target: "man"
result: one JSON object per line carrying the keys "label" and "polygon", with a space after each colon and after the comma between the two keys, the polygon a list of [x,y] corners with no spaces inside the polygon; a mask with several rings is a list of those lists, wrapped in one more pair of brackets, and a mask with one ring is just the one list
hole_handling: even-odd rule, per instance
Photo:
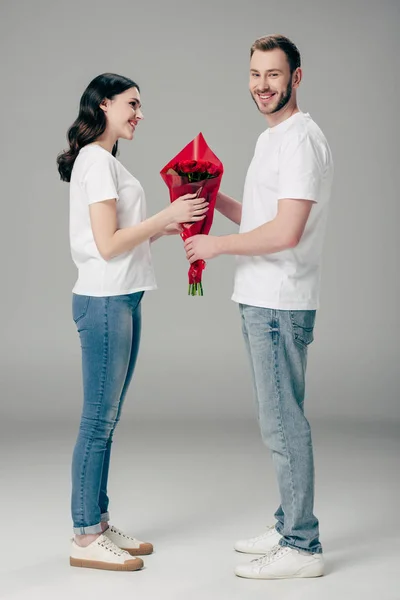
{"label": "man", "polygon": [[295,45],[281,34],[257,39],[251,49],[250,74],[250,91],[257,108],[265,117],[268,127],[259,137],[246,179],[242,205],[222,192],[218,195],[217,210],[240,226],[239,234],[223,236],[195,236],[186,240],[185,247],[190,262],[200,259],[210,259],[222,254],[237,255],[237,263],[233,299],[239,305],[245,342],[249,353],[263,439],[271,451],[279,488],[281,504],[275,514],[276,524],[258,537],[237,542],[234,548],[240,552],[264,555],[247,564],[239,565],[234,572],[240,577],[267,579],[319,576],[323,574],[322,547],[319,540],[319,523],[313,513],[314,497],[314,468],[310,426],[303,412],[307,349],[312,340],[316,311],[319,305],[321,258],[333,172],[331,151],[322,132],[309,115],[299,110],[296,96],[302,77],[300,55]]}

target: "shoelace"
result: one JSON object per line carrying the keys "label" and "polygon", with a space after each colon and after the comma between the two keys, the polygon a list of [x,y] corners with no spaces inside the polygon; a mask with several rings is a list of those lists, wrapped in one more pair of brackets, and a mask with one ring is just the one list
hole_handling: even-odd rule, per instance
{"label": "shoelace", "polygon": [[105,550],[112,552],[117,556],[121,556],[128,553],[117,546],[117,545],[108,538],[104,536],[103,537],[99,543]]}
{"label": "shoelace", "polygon": [[275,527],[273,526],[268,526],[267,529],[267,531],[260,535],[252,539],[253,542],[261,541],[271,533],[271,531],[275,529]]}
{"label": "shoelace", "polygon": [[268,564],[275,558],[284,553],[285,550],[279,545],[275,545],[269,552],[262,556],[258,558],[252,560],[251,562],[256,564],[257,565],[262,566]]}
{"label": "shoelace", "polygon": [[125,534],[114,526],[111,526],[110,530],[114,533],[123,537],[124,538],[134,542],[139,542],[137,539],[132,537]]}

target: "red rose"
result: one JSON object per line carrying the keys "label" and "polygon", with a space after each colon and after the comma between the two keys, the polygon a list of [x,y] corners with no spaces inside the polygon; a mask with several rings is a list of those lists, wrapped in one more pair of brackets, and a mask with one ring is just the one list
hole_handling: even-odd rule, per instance
{"label": "red rose", "polygon": [[209,161],[198,161],[196,172],[201,173],[207,173],[210,166],[210,165]]}
{"label": "red rose", "polygon": [[197,164],[198,164],[196,160],[186,160],[178,163],[178,170],[182,172],[183,173],[189,173],[196,172],[197,170]]}
{"label": "red rose", "polygon": [[212,164],[210,164],[207,170],[208,174],[212,177],[215,177],[219,175],[220,174],[220,170],[216,165]]}

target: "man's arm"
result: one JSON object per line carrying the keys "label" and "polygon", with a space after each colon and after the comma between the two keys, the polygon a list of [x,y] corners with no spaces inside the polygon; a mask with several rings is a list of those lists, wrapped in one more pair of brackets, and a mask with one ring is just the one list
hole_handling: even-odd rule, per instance
{"label": "man's arm", "polygon": [[210,259],[222,254],[257,256],[279,252],[296,246],[302,237],[313,203],[309,200],[281,199],[278,203],[278,212],[276,217],[271,221],[249,232],[218,237],[212,236],[194,236],[186,241],[185,246],[187,257],[191,262],[200,259]]}
{"label": "man's arm", "polygon": [[231,197],[218,191],[215,208],[223,215],[235,223],[240,225],[242,213],[242,204]]}
{"label": "man's arm", "polygon": [[325,161],[324,147],[320,146],[307,134],[302,132],[298,135],[289,137],[281,147],[278,192],[278,208],[276,218],[249,232],[219,237],[207,236],[194,236],[186,241],[185,246],[188,259],[192,262],[199,259],[206,260],[222,254],[258,256],[279,252],[297,246],[303,234],[313,203],[318,201],[320,185],[322,180]]}

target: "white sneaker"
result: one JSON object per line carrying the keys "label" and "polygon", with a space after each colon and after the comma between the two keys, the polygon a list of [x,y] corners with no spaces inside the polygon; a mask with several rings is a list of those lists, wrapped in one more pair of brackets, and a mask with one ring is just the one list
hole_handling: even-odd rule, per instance
{"label": "white sneaker", "polygon": [[240,540],[235,543],[234,547],[235,551],[252,554],[265,554],[278,544],[282,536],[277,532],[274,526],[269,526],[266,532],[256,537],[246,540]]}
{"label": "white sneaker", "polygon": [[238,565],[235,570],[235,574],[240,577],[259,579],[278,579],[312,577],[318,577],[323,575],[324,566],[324,562],[322,554],[302,552],[285,546],[278,545],[266,554],[266,555],[253,560],[247,564]]}
{"label": "white sneaker", "polygon": [[116,546],[109,538],[104,535],[100,535],[97,539],[86,547],[78,546],[73,539],[70,557],[70,565],[76,567],[83,567],[107,570],[124,571],[133,571],[141,569],[144,565],[142,559],[138,558],[132,559],[129,553]]}
{"label": "white sneaker", "polygon": [[102,533],[115,544],[123,550],[127,551],[131,555],[135,556],[142,555],[150,555],[153,551],[153,545],[150,543],[141,541],[124,533],[113,526],[111,526]]}

